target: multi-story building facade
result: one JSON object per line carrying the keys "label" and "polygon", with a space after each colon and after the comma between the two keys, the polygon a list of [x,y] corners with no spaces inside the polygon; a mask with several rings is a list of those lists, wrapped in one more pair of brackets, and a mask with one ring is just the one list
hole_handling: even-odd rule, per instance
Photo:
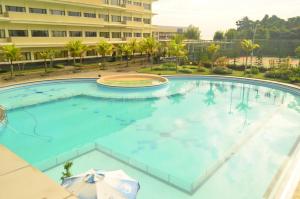
{"label": "multi-story building facade", "polygon": [[[153,27],[152,26],[152,2],[156,0],[0,0],[0,46],[14,44],[22,49],[23,58],[29,61],[40,60],[39,52],[49,48],[53,48],[58,50],[57,58],[68,58],[68,53],[64,48],[69,41],[74,40],[81,40],[86,44],[90,46],[96,45],[101,39],[105,39],[112,43],[120,43],[128,40],[132,38],[142,38],[152,36]],[[89,51],[86,56],[95,56],[95,52]]]}
{"label": "multi-story building facade", "polygon": [[182,27],[168,26],[159,26],[156,25],[152,26],[152,28],[153,31],[152,34],[154,38],[160,41],[168,41],[177,34],[183,34],[186,29],[186,27]]}

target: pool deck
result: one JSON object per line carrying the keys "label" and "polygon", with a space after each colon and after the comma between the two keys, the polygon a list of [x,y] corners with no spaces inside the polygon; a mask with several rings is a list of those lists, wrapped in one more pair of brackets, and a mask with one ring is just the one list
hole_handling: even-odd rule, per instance
{"label": "pool deck", "polygon": [[76,199],[76,197],[59,185],[37,169],[33,167],[25,161],[20,158],[12,152],[0,144],[0,160],[1,164],[0,169],[0,185],[1,189],[0,194],[0,198],[7,199],[21,199],[19,198],[28,199]]}

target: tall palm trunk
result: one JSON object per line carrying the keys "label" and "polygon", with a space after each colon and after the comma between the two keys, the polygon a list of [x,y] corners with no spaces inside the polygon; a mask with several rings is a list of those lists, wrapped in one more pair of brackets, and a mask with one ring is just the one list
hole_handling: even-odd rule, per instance
{"label": "tall palm trunk", "polygon": [[73,60],[74,67],[76,64],[76,59],[74,55]]}
{"label": "tall palm trunk", "polygon": [[247,54],[246,58],[245,71],[247,69],[248,63],[248,56]]}

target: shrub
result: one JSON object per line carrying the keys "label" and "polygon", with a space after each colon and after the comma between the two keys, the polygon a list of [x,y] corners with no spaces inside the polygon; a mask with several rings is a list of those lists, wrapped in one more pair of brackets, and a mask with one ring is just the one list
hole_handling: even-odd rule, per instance
{"label": "shrub", "polygon": [[155,68],[154,66],[152,70],[155,71],[164,71],[166,69],[161,66],[156,66]]}
{"label": "shrub", "polygon": [[194,72],[190,69],[181,69],[177,71],[181,72],[179,73],[191,74]]}
{"label": "shrub", "polygon": [[240,71],[244,71],[245,69],[245,65],[238,65],[230,64],[226,66],[228,67],[228,68],[233,70]]}
{"label": "shrub", "polygon": [[206,68],[211,68],[212,67],[212,63],[210,62],[202,62],[202,65]]}
{"label": "shrub", "polygon": [[213,73],[218,74],[224,75],[228,74],[232,74],[232,70],[226,67],[222,66],[217,66],[219,67],[215,67],[213,70]]}
{"label": "shrub", "polygon": [[5,73],[9,71],[1,68],[0,69],[0,73]]}
{"label": "shrub", "polygon": [[285,80],[289,80],[293,75],[293,71],[291,70],[285,70],[276,69],[269,71],[265,73],[265,77],[270,78],[280,79]]}
{"label": "shrub", "polygon": [[254,74],[254,75],[259,73],[260,72],[258,68],[254,67],[250,69],[247,69],[245,72],[245,74]]}
{"label": "shrub", "polygon": [[187,66],[187,68],[192,69],[198,69],[199,67],[195,65],[189,65],[191,66]]}
{"label": "shrub", "polygon": [[205,72],[207,70],[203,67],[201,66],[199,67],[198,67],[197,71],[200,72]]}

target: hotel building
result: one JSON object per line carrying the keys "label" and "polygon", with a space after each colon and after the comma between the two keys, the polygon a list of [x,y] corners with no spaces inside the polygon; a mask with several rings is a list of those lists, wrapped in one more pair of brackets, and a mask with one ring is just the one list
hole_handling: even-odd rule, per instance
{"label": "hotel building", "polygon": [[[66,58],[70,55],[65,49],[66,44],[72,40],[82,40],[84,44],[91,46],[96,45],[101,39],[105,39],[112,43],[121,43],[133,38],[144,38],[153,36],[159,39],[163,38],[165,40],[170,34],[170,30],[174,31],[177,28],[171,29],[152,25],[152,17],[154,14],[152,11],[152,3],[157,0],[0,0],[0,46],[14,44],[22,49],[24,60],[33,61],[41,60],[39,53],[48,48],[53,48],[59,51],[56,58]],[[89,51],[86,56],[95,56],[95,52]],[[0,62],[4,62],[3,57]]]}

